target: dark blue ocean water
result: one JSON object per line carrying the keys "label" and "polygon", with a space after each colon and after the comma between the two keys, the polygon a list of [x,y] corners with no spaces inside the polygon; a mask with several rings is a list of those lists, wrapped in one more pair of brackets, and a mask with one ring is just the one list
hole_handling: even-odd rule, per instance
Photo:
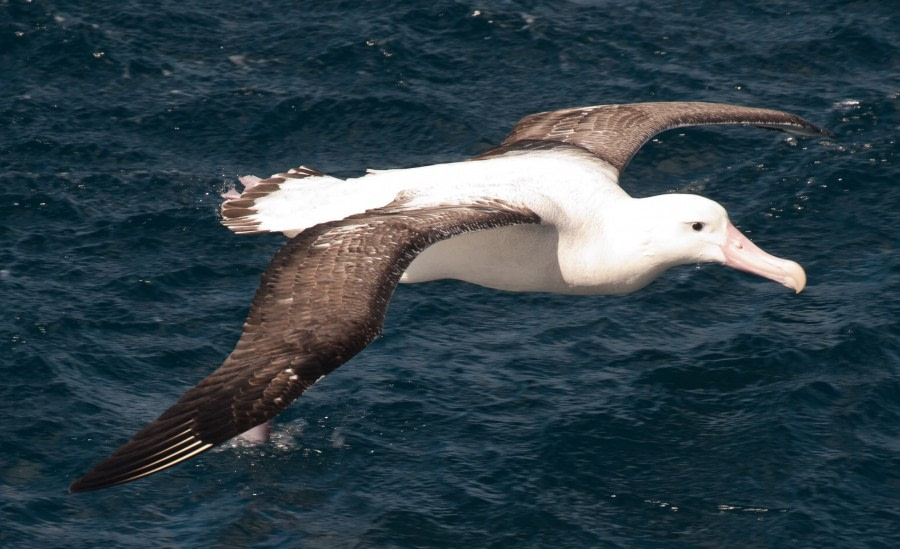
{"label": "dark blue ocean water", "polygon": [[[0,545],[14,547],[176,546],[233,547],[897,547],[900,543],[900,175],[897,140],[900,81],[900,17],[893,1],[645,2],[272,2],[0,0]],[[616,298],[502,293],[451,281],[400,287],[391,306],[384,337],[303,396],[276,422],[274,443],[256,448],[226,446],[160,475],[105,491],[69,496],[65,488],[220,364],[236,340],[259,276],[283,237],[232,235],[217,219],[218,195],[243,174],[267,175],[302,163],[339,176],[359,175],[366,168],[403,167],[464,159],[497,144],[520,116],[549,108],[649,100],[706,100],[787,109],[832,129],[835,139],[799,139],[740,127],[664,133],[637,156],[622,181],[637,196],[684,189],[721,201],[737,225],[765,249],[805,265],[810,286],[798,296],[769,281],[715,266],[677,268],[641,292]]]}

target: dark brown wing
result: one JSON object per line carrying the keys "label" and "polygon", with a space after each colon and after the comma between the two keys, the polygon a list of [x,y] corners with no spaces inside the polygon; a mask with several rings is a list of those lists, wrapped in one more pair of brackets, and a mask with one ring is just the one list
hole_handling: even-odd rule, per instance
{"label": "dark brown wing", "polygon": [[534,213],[497,202],[485,202],[471,205],[406,211],[399,207],[375,210],[339,221],[314,226],[291,240],[277,253],[263,275],[238,344],[220,368],[200,382],[157,419],[143,428],[131,440],[69,487],[72,492],[89,491],[131,481],[171,467],[276,416],[311,385],[362,350],[380,334],[388,302],[403,272],[417,255],[434,242],[465,232],[515,224],[540,222]]}
{"label": "dark brown wing", "polygon": [[594,106],[561,110],[528,115],[518,122],[500,146],[477,157],[481,159],[504,154],[513,150],[550,148],[564,144],[585,149],[607,162],[621,173],[641,146],[658,133],[675,128],[700,125],[750,125],[804,135],[832,135],[828,131],[813,124],[796,115],[780,111],[714,103],[690,102],[658,102]]}

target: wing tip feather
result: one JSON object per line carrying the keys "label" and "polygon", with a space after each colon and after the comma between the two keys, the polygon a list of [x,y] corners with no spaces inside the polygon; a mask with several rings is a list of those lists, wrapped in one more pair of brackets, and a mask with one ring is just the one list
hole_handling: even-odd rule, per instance
{"label": "wing tip feather", "polygon": [[181,424],[175,425],[170,428],[155,432],[147,429],[155,427],[152,423],[142,432],[148,434],[144,438],[141,431],[130,441],[120,447],[112,454],[70,485],[67,489],[69,493],[87,492],[122,484],[156,473],[180,463],[212,448],[214,444],[203,440],[188,426]]}

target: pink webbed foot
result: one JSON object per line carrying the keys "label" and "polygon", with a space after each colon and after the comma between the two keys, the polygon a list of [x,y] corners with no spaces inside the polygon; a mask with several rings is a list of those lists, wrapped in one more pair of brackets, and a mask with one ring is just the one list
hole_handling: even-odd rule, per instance
{"label": "pink webbed foot", "polygon": [[221,193],[221,197],[227,200],[234,200],[240,198],[241,194],[234,187],[225,193]]}
{"label": "pink webbed foot", "polygon": [[260,443],[264,443],[268,441],[271,430],[271,423],[267,421],[250,429],[242,434],[238,435],[238,438],[247,442],[256,444]]}
{"label": "pink webbed foot", "polygon": [[249,190],[256,186],[262,179],[256,176],[249,175],[243,176],[238,179],[244,187],[244,190]]}
{"label": "pink webbed foot", "polygon": [[[257,185],[262,179],[256,176],[248,175],[239,177],[239,181],[242,185],[244,191],[251,189]],[[227,201],[238,199],[241,197],[242,192],[239,192],[235,187],[220,195]]]}

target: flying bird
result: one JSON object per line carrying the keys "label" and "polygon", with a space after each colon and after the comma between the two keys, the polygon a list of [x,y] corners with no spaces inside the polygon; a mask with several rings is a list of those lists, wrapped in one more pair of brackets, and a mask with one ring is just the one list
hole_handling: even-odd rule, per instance
{"label": "flying bird", "polygon": [[582,294],[624,294],[642,288],[673,266],[710,261],[766,277],[800,293],[807,279],[799,264],[766,253],[735,229],[722,205],[700,196],[677,193],[632,199],[618,184],[620,174],[640,147],[656,134],[673,128],[718,124],[749,125],[809,136],[832,134],[798,116],[780,111],[713,103],[673,102],[590,106],[532,114],[519,121],[499,146],[466,161],[411,168],[370,171],[363,177],[341,180],[304,166],[263,179],[247,176],[240,179],[244,190],[223,194],[222,223],[236,233],[282,232],[290,238],[263,273],[238,343],[222,365],[111,455],[70,486],[70,492],[96,490],[148,476],[185,461],[245,432],[249,438],[264,438],[266,424],[314,383],[358,353],[381,334],[387,306],[398,283],[451,278],[502,290]]}

